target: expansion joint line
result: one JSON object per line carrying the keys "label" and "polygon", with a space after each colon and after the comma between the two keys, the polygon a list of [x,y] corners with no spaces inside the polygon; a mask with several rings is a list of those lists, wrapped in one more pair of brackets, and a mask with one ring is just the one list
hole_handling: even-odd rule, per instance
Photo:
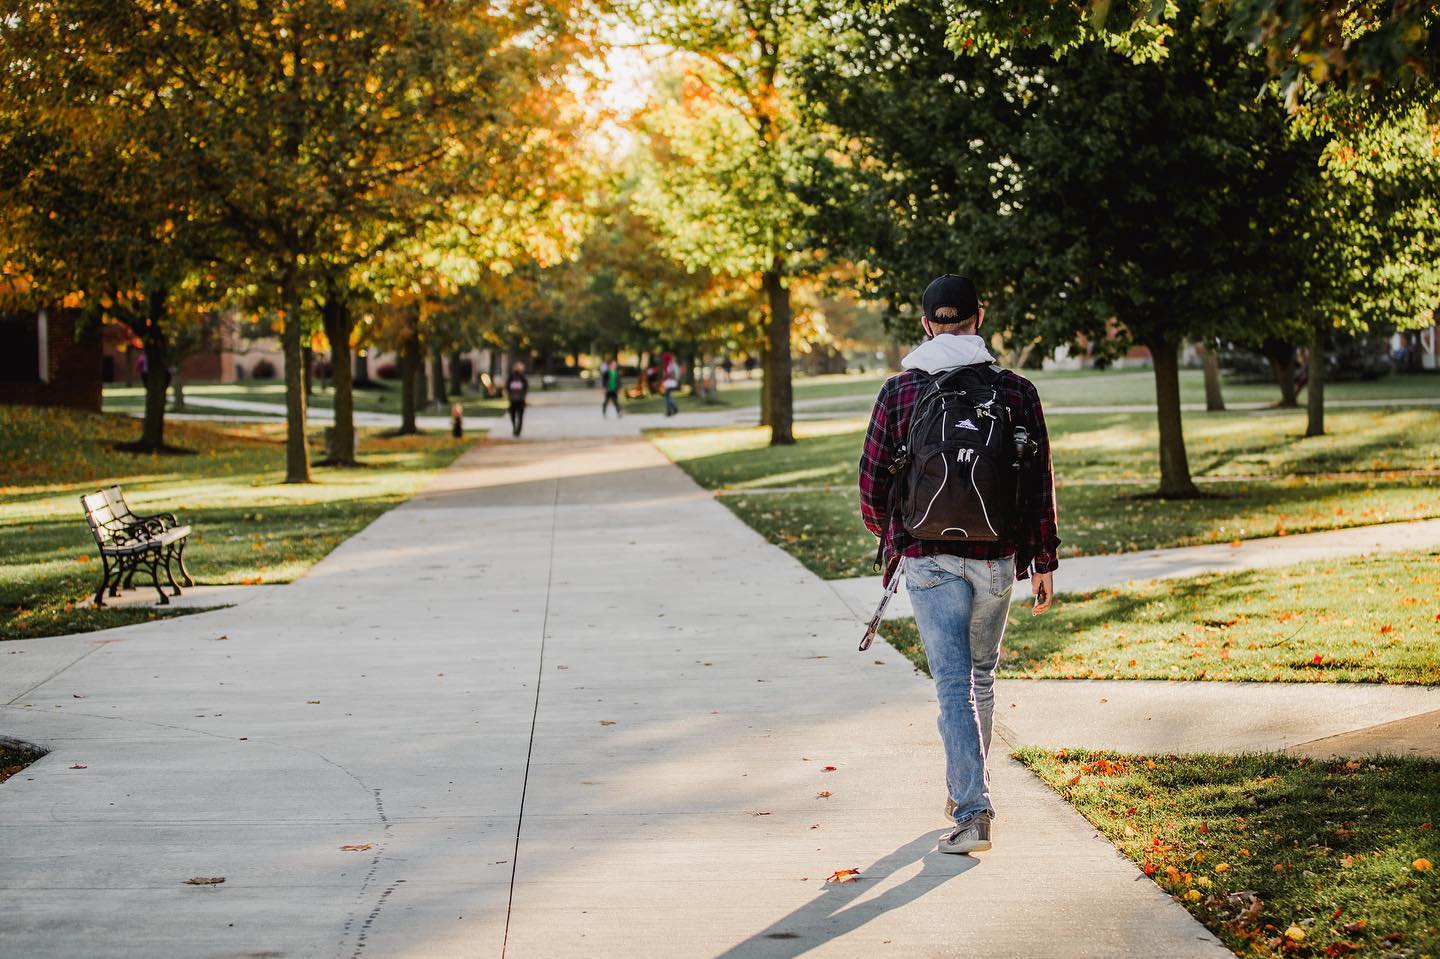
{"label": "expansion joint line", "polygon": [[532,719],[516,829],[515,841],[511,862],[512,868],[510,878],[501,959],[505,959],[507,949],[518,864],[518,858],[529,775],[533,753],[544,667],[545,644],[548,633],[548,619],[555,562],[558,524],[558,508],[561,481],[558,477],[555,481],[555,493],[552,505],[552,522],[548,562],[544,611],[542,615],[542,623]]}

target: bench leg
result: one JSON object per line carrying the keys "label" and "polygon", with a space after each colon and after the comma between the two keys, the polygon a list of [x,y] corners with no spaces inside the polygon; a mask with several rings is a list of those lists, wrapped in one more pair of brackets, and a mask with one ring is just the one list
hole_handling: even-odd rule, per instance
{"label": "bench leg", "polygon": [[173,545],[165,548],[163,555],[163,564],[166,577],[169,585],[174,590],[172,595],[177,596],[183,595],[180,586],[177,584],[172,572],[172,559],[174,552]]}
{"label": "bench leg", "polygon": [[118,596],[124,576],[128,573],[133,576],[133,570],[135,561],[133,556],[121,556],[116,558],[115,566],[112,572],[109,593],[112,598]]}
{"label": "bench leg", "polygon": [[104,607],[104,595],[111,578],[109,561],[106,555],[102,552],[102,578],[94,598],[94,606],[99,607]]}
{"label": "bench leg", "polygon": [[148,554],[148,569],[153,586],[159,597],[159,605],[169,605],[169,598],[161,587],[158,577],[162,559],[161,552],[157,550]]}
{"label": "bench leg", "polygon": [[176,557],[185,587],[195,587],[196,585],[184,562],[184,554],[187,543],[185,539],[179,543]]}

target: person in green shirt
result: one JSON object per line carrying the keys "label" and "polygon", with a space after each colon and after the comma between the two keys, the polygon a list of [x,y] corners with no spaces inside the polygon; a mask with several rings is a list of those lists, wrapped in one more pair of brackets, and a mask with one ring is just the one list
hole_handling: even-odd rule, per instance
{"label": "person in green shirt", "polygon": [[609,406],[613,403],[618,418],[623,415],[620,407],[619,394],[622,380],[618,360],[614,357],[602,366],[601,381],[605,394],[602,404],[602,417],[608,417]]}

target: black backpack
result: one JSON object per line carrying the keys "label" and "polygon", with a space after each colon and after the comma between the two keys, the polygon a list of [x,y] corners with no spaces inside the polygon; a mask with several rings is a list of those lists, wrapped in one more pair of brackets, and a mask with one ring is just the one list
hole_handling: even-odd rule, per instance
{"label": "black backpack", "polygon": [[906,531],[919,540],[993,542],[1006,536],[1016,509],[1020,458],[1010,412],[995,388],[1002,368],[991,364],[976,364],[934,374],[913,408],[906,444],[897,463],[897,473],[904,469],[904,482],[898,485],[900,518]]}

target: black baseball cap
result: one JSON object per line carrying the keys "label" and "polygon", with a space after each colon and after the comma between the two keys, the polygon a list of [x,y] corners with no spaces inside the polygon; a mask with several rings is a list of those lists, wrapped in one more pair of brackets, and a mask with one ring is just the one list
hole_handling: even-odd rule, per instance
{"label": "black baseball cap", "polygon": [[962,322],[977,314],[979,310],[978,295],[973,281],[967,277],[951,274],[946,274],[932,281],[924,292],[922,300],[922,308],[924,315],[932,321],[936,322],[935,310],[949,306],[957,310],[957,317],[951,322]]}

